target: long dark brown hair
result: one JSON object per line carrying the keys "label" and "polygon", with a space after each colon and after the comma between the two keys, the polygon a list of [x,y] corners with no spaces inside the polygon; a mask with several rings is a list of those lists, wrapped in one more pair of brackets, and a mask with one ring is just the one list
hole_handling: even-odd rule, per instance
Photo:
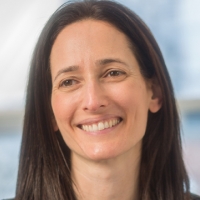
{"label": "long dark brown hair", "polygon": [[141,164],[139,178],[139,196],[138,200],[189,200],[189,182],[182,157],[181,140],[180,136],[179,119],[175,102],[173,89],[166,66],[159,48],[149,29],[139,17],[133,12],[127,8],[115,2],[103,0],[87,0],[67,3],[63,4],[51,17],[45,26],[36,45],[31,64],[30,74],[27,93],[23,132],[18,176],[16,194],[16,200],[75,200],[76,198],[73,190],[70,172],[70,150],[64,142],[59,131],[54,132],[52,123],[53,115],[50,101],[52,86],[49,59],[52,46],[57,36],[63,28],[72,23],[89,18],[91,19],[105,21],[113,25],[120,31],[126,35],[130,42],[133,53],[136,57],[139,63],[141,72],[145,78],[155,79],[160,86],[163,98],[162,103],[162,108],[156,113],[149,113],[146,133],[143,140]]}

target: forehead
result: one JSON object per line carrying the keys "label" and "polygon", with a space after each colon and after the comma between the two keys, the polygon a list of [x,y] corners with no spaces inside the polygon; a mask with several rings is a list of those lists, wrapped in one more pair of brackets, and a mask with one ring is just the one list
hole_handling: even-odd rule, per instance
{"label": "forehead", "polygon": [[63,46],[66,44],[65,48],[68,47],[72,50],[74,47],[79,48],[81,43],[81,46],[86,45],[87,47],[91,47],[95,45],[95,49],[96,48],[98,43],[100,48],[102,45],[109,46],[123,45],[129,46],[130,44],[126,35],[118,30],[115,26],[107,22],[98,20],[89,19],[85,19],[71,24],[65,27],[58,35],[53,45],[52,50],[52,52],[55,48]]}
{"label": "forehead", "polygon": [[127,63],[128,60],[130,66],[136,63],[135,57],[132,51],[128,40],[125,34],[121,32],[116,28],[112,25],[107,22],[88,19],[86,20],[79,21],[65,27],[58,35],[53,45],[51,52],[50,59],[51,69],[52,73],[59,70],[64,67],[69,66],[77,66],[81,67],[90,66],[95,66],[95,63],[100,60],[111,59],[119,60]]}

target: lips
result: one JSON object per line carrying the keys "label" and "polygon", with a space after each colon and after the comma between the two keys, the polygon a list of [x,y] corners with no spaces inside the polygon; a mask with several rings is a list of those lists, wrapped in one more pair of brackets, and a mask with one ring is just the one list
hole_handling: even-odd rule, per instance
{"label": "lips", "polygon": [[123,120],[120,118],[114,118],[116,119],[112,119],[101,121],[97,123],[88,124],[84,124],[78,125],[79,128],[87,132],[92,132],[99,131],[113,127],[120,123]]}

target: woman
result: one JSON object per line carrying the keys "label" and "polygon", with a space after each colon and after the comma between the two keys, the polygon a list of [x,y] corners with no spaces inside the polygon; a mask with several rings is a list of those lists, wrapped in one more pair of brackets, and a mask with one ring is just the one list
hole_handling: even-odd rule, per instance
{"label": "woman", "polygon": [[39,199],[67,200],[97,199],[171,200],[180,200],[199,199],[189,193],[189,181],[182,158],[179,122],[172,86],[162,55],[157,44],[150,31],[138,16],[128,9],[121,5],[110,1],[100,1],[91,0],[64,4],[51,17],[44,28],[37,43],[32,60],[28,88],[18,177],[16,195],[16,200]]}

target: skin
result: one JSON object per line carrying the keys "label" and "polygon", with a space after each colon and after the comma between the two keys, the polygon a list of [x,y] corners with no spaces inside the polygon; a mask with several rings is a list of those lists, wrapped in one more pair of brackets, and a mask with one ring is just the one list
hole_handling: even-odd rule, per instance
{"label": "skin", "polygon": [[[52,81],[52,90],[51,103],[55,119],[55,131],[59,129],[66,143],[71,150],[72,160],[72,176],[76,185],[74,188],[79,199],[117,199],[137,199],[137,183],[139,168],[142,139],[145,133],[148,111],[157,112],[160,108],[160,99],[155,97],[155,86],[151,80],[145,80],[141,74],[138,63],[130,48],[128,40],[124,34],[108,23],[100,21],[92,20],[88,19],[69,25],[60,32],[53,45],[50,57]],[[89,125],[112,120],[115,119],[120,122],[112,127],[103,130],[91,131],[86,131],[81,129],[82,125]]]}

